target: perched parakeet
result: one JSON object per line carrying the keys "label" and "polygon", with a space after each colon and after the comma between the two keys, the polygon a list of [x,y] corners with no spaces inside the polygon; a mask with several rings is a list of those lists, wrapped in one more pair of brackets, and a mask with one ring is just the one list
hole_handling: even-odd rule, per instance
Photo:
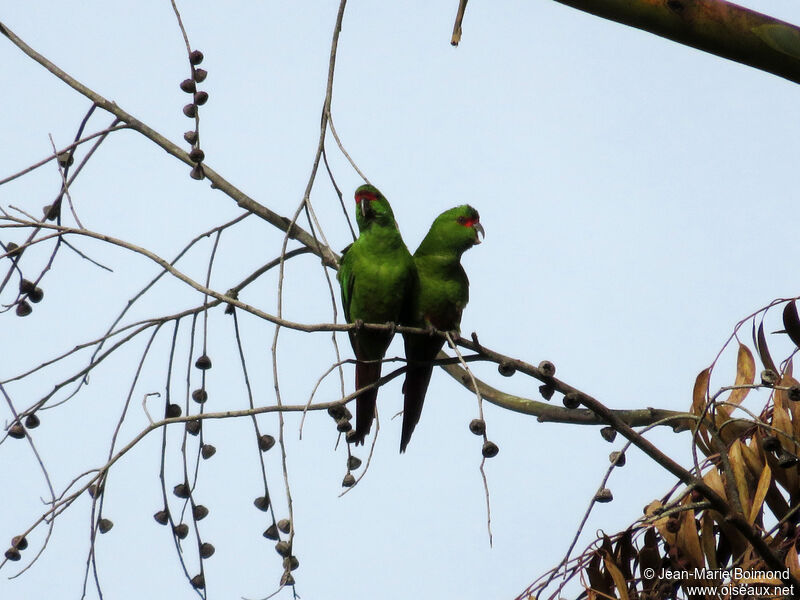
{"label": "perched parakeet", "polygon": [[[411,312],[408,303],[416,297],[417,276],[414,261],[402,239],[391,208],[386,198],[373,185],[362,185],[355,191],[356,219],[359,230],[359,238],[343,252],[338,277],[341,287],[342,301],[347,322],[380,323],[409,321]],[[393,332],[362,329],[349,330],[349,336],[356,360],[355,388],[359,389],[378,380],[381,374],[381,362],[393,336]],[[356,400],[356,427],[352,440],[357,444],[362,443],[369,432],[375,412],[378,389],[374,388],[361,394]]]}
{"label": "perched parakeet", "polygon": [[[446,211],[437,217],[413,256],[418,275],[417,299],[409,304],[416,310],[412,320],[404,324],[424,328],[433,328],[443,331],[459,331],[462,312],[468,301],[469,280],[459,260],[463,252],[481,242],[479,234],[484,235],[484,231],[479,221],[479,213],[469,205],[462,205]],[[404,385],[404,407],[400,451],[404,452],[420,416],[433,367],[430,363],[442,348],[445,340],[439,336],[404,334],[405,351],[408,364]]]}

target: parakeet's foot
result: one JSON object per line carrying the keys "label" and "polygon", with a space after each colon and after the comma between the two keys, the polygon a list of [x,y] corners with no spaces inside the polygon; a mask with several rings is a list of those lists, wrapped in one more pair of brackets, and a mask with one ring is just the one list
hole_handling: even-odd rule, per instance
{"label": "parakeet's foot", "polygon": [[396,322],[392,321],[388,321],[384,324],[389,328],[390,337],[391,335],[393,337],[396,332],[397,324]]}
{"label": "parakeet's foot", "polygon": [[436,332],[436,329],[432,324],[428,323],[425,328],[429,337],[433,337]]}
{"label": "parakeet's foot", "polygon": [[362,329],[364,325],[364,323],[362,319],[355,319],[353,322],[354,326],[355,324],[355,329],[358,330]]}

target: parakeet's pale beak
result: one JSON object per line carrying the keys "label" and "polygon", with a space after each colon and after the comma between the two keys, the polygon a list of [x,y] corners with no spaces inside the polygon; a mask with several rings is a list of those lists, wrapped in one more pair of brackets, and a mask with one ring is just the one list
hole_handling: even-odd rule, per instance
{"label": "parakeet's pale beak", "polygon": [[476,239],[475,243],[476,245],[481,243],[481,240],[478,234],[483,237],[485,238],[485,233],[484,229],[480,223],[476,222],[477,223],[474,223],[473,227],[476,233]]}
{"label": "parakeet's pale beak", "polygon": [[368,200],[362,198],[359,203],[360,210],[363,217],[367,217],[366,216],[367,207],[366,206],[368,202]]}

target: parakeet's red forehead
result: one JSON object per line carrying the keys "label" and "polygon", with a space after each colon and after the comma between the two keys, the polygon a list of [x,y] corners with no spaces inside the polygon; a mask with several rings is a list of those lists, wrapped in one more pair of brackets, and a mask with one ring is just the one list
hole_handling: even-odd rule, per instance
{"label": "parakeet's red forehead", "polygon": [[377,196],[375,193],[368,190],[361,190],[356,192],[355,197],[356,203],[360,203],[362,200],[373,201],[377,200]]}

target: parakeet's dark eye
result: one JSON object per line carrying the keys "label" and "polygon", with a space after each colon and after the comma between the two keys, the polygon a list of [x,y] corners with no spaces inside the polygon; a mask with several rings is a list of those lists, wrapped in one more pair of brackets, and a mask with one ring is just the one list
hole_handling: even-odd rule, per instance
{"label": "parakeet's dark eye", "polygon": [[467,221],[467,218],[463,216],[459,216],[458,218],[457,216],[457,222],[462,225],[465,225]]}

